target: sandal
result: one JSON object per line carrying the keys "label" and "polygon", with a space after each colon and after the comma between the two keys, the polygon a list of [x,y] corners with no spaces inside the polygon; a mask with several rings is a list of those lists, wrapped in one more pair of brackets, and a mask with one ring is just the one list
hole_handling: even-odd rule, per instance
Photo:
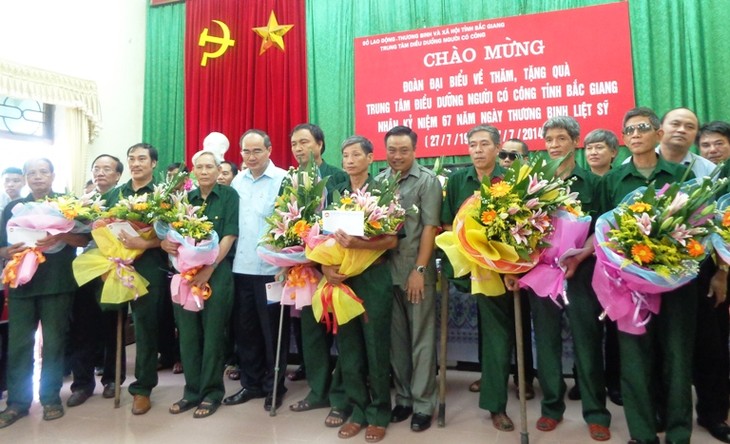
{"label": "sandal", "polygon": [[170,406],[169,413],[174,414],[179,414],[189,410],[197,405],[193,402],[185,399],[181,399]]}
{"label": "sandal", "polygon": [[491,417],[492,423],[495,428],[500,431],[514,431],[514,425],[511,419],[506,415],[508,414],[504,413],[491,413]]}
{"label": "sandal", "polygon": [[175,374],[182,374],[183,372],[183,366],[181,362],[180,361],[176,361],[173,365],[172,369],[172,373]]}
{"label": "sandal", "polygon": [[471,392],[480,392],[481,383],[481,379],[475,381],[470,384],[468,390]]}
{"label": "sandal", "polygon": [[28,411],[22,411],[9,407],[0,413],[0,428],[4,428],[10,426],[18,420],[28,415]]}
{"label": "sandal", "polygon": [[240,369],[236,368],[229,370],[228,373],[228,378],[231,380],[237,381],[240,380],[241,374]]}
{"label": "sandal", "polygon": [[386,432],[386,428],[384,427],[369,425],[366,430],[365,439],[366,442],[373,443],[378,442],[384,439]]}
{"label": "sandal", "polygon": [[553,431],[562,420],[562,419],[558,420],[543,416],[538,419],[536,426],[538,430],[546,432]]}
{"label": "sandal", "polygon": [[193,415],[194,418],[204,418],[210,416],[215,413],[220,405],[219,402],[206,401],[202,401],[198,406]]}
{"label": "sandal", "polygon": [[324,422],[325,426],[330,428],[341,427],[345,422],[349,418],[350,414],[343,411],[332,407],[326,418]]}
{"label": "sandal", "polygon": [[300,412],[312,410],[327,407],[329,403],[310,403],[306,398],[288,406],[290,410],[296,412]]}
{"label": "sandal", "polygon": [[589,433],[591,438],[596,441],[606,441],[611,438],[611,434],[609,428],[605,426],[598,424],[589,424]]}
{"label": "sandal", "polygon": [[47,421],[58,419],[64,416],[64,410],[62,405],[58,404],[54,404],[50,405],[43,405],[43,419]]}
{"label": "sandal", "polygon": [[357,435],[361,431],[363,426],[361,424],[353,423],[347,423],[342,426],[338,432],[338,437],[342,439],[346,439],[351,438]]}

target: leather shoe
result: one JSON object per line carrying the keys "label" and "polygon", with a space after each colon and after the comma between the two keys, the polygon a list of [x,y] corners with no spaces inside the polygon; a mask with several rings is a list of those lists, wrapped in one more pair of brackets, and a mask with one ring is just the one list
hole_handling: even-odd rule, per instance
{"label": "leather shoe", "polygon": [[608,389],[607,394],[609,399],[615,404],[619,406],[623,406],[623,400],[620,389]]}
{"label": "leather shoe", "polygon": [[67,407],[73,407],[78,406],[84,403],[91,395],[85,391],[81,390],[73,392],[67,401]]}
{"label": "leather shoe", "polygon": [[102,393],[102,397],[108,399],[114,398],[116,385],[112,382],[105,385]]}
{"label": "leather shoe", "polygon": [[408,406],[396,405],[392,411],[391,418],[391,422],[394,423],[402,422],[403,421],[410,417],[413,412],[412,407]]}
{"label": "leather shoe", "polygon": [[414,413],[411,419],[411,431],[418,432],[426,430],[431,426],[432,419],[432,415],[421,413]]}
{"label": "leather shoe", "polygon": [[[264,403],[264,408],[266,411],[270,411],[272,407],[273,401],[273,392],[269,392],[266,396]],[[283,403],[283,399],[285,394],[287,390],[283,389],[284,390],[277,390],[276,409],[279,409]]]}
{"label": "leather shoe", "polygon": [[133,399],[132,412],[133,415],[141,415],[147,413],[151,408],[151,402],[149,396],[139,395],[134,395]]}
{"label": "leather shoe", "polygon": [[711,435],[716,439],[722,442],[726,443],[730,443],[730,427],[727,423],[723,422],[716,423],[710,425],[702,423],[698,421],[702,427],[706,428]]}
{"label": "leather shoe", "polygon": [[266,396],[264,392],[250,389],[246,388],[242,388],[241,390],[230,396],[223,399],[222,403],[225,405],[234,405],[241,404],[247,402],[252,399],[263,398]]}

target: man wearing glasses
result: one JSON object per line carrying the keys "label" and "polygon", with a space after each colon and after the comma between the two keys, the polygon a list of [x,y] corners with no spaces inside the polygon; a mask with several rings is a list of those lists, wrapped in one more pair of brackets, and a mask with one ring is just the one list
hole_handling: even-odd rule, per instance
{"label": "man wearing glasses", "polygon": [[524,142],[519,139],[509,139],[502,144],[501,149],[498,154],[500,166],[504,168],[509,168],[515,160],[519,159],[523,162],[527,160],[528,152],[528,147]]}
{"label": "man wearing glasses", "polygon": [[[265,219],[273,213],[275,203],[282,181],[286,175],[286,171],[275,166],[270,157],[272,149],[269,136],[263,131],[250,129],[240,139],[241,151],[246,170],[236,176],[231,185],[238,192],[240,200],[239,232],[233,265],[235,291],[234,296],[234,338],[241,372],[240,381],[242,387],[239,391],[223,400],[223,405],[237,405],[256,398],[265,398],[264,409],[269,410],[275,401],[278,409],[287,390],[284,385],[284,372],[279,373],[277,399],[273,401],[274,373],[277,331],[280,308],[279,304],[267,304],[266,284],[275,280],[275,275],[282,269],[264,262],[256,253],[258,242],[265,233],[267,226]],[[282,336],[280,367],[286,368],[289,345],[289,334]],[[283,318],[282,331],[289,332],[289,311],[285,310]]]}
{"label": "man wearing glasses", "polygon": [[[624,408],[632,443],[658,443],[655,401],[656,387],[666,394],[666,442],[689,443],[692,427],[692,357],[696,319],[696,280],[679,289],[662,294],[661,311],[652,317],[644,335],[634,335],[622,332],[618,333],[621,358],[621,373]],[[655,148],[665,135],[658,117],[650,108],[638,107],[627,112],[623,120],[623,141],[632,154],[628,162],[610,171],[602,178],[597,195],[600,214],[613,210],[627,194],[642,186],[652,185],[657,188],[682,180],[686,170],[685,166],[671,162],[656,153]],[[660,381],[653,381],[655,365],[660,365],[663,369]],[[662,363],[657,362],[657,350],[661,350]]]}

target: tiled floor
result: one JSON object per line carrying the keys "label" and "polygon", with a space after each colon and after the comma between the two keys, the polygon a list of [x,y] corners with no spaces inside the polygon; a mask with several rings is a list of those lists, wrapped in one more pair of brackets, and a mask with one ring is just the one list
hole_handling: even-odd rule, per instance
{"label": "tiled floor", "polygon": [[[173,375],[169,369],[159,373],[160,381],[152,396],[153,409],[144,416],[132,416],[131,411],[131,396],[123,389],[120,409],[114,409],[113,401],[100,397],[101,387],[97,386],[96,394],[81,406],[66,409],[66,415],[58,420],[47,422],[42,420],[42,410],[37,401],[33,404],[30,415],[8,428],[0,430],[0,444],[38,443],[161,443],[168,444],[207,443],[364,443],[364,432],[347,441],[337,438],[337,430],[324,427],[323,422],[328,410],[322,409],[299,413],[290,412],[287,406],[305,395],[307,391],[306,381],[287,382],[288,391],[283,406],[273,418],[263,408],[263,398],[241,405],[228,407],[222,406],[215,415],[204,419],[193,419],[192,411],[174,416],[168,413],[168,407],[182,396],[183,375]],[[536,444],[591,444],[586,425],[582,421],[579,401],[568,401],[564,420],[555,431],[547,433],[537,431],[534,424],[539,416],[539,386],[536,399],[529,401],[527,407],[527,441],[520,440],[519,405],[511,389],[507,413],[515,422],[517,431],[507,433],[495,431],[487,417],[487,413],[477,408],[478,394],[468,392],[467,386],[478,377],[476,373],[453,370],[447,374],[446,427],[438,428],[435,423],[427,432],[415,433],[409,430],[409,421],[389,426],[384,442],[398,443],[439,444],[462,443],[499,444],[528,442]],[[613,436],[609,443],[625,443],[629,438],[622,409],[609,402],[609,407],[614,417],[611,429]],[[695,426],[692,443],[716,443],[705,430]],[[231,394],[240,388],[238,382],[226,380],[227,393]],[[70,380],[66,380],[62,392],[63,401],[69,396]],[[129,374],[133,374],[133,345],[128,348],[130,360]],[[0,408],[5,408],[5,401],[1,401]]]}

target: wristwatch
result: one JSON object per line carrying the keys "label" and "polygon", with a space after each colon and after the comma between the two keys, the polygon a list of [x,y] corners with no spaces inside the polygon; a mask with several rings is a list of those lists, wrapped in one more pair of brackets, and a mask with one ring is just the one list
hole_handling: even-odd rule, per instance
{"label": "wristwatch", "polygon": [[417,265],[415,269],[418,273],[422,275],[425,274],[426,268],[426,266],[422,265]]}

